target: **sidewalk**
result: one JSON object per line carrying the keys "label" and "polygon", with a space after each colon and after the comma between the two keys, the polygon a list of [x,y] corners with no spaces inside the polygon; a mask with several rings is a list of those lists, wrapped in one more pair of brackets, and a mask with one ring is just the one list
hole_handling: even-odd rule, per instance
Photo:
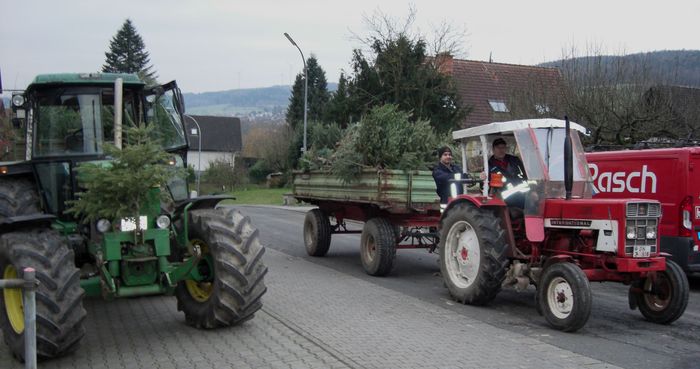
{"label": "sidewalk", "polygon": [[[109,302],[87,300],[87,335],[77,354],[39,365],[43,368],[348,368],[616,368],[603,362],[576,354],[516,333],[497,328],[437,306],[268,248],[264,259],[270,270],[265,280],[269,289],[264,298],[264,307],[253,319],[241,326],[210,331],[200,331],[184,325],[184,316],[176,310],[175,298],[157,297],[126,299]],[[22,365],[11,359],[3,344],[0,348],[0,366],[21,369]]]}

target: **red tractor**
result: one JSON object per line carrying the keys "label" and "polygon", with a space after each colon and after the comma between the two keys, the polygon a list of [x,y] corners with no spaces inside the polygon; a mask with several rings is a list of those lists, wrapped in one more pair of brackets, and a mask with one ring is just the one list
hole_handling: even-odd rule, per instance
{"label": "red tractor", "polygon": [[[454,179],[453,195],[441,219],[440,254],[441,272],[452,297],[462,303],[482,305],[492,301],[502,287],[511,286],[524,291],[531,283],[537,287],[536,297],[538,310],[555,329],[571,332],[582,328],[590,316],[592,300],[589,281],[614,281],[629,285],[629,306],[640,310],[645,318],[655,323],[670,324],[684,313],[688,302],[689,284],[680,267],[659,250],[658,229],[661,213],[660,202],[653,200],[629,199],[591,199],[591,180],[585,156],[577,132],[587,133],[585,128],[567,120],[537,119],[495,123],[453,132],[453,138],[460,142],[464,173],[482,173],[482,180]],[[512,156],[521,158],[519,176],[505,175],[496,165],[488,165],[492,142],[507,143]],[[459,185],[471,186],[459,196],[456,190]]]}

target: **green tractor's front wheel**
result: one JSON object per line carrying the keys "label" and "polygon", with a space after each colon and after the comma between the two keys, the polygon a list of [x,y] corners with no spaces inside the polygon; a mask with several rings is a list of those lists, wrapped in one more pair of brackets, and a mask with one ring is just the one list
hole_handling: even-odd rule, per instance
{"label": "green tractor's front wheel", "polygon": [[[21,278],[23,268],[30,267],[35,269],[39,285],[36,291],[36,334],[37,356],[41,359],[48,359],[64,355],[75,350],[85,333],[83,322],[86,312],[82,304],[84,292],[80,286],[79,271],[75,266],[73,251],[68,246],[62,236],[55,231],[48,229],[30,229],[5,233],[0,236],[0,277],[7,279]],[[24,335],[25,331],[22,293],[20,289],[0,289],[0,329],[13,355],[20,359],[24,359]]]}
{"label": "green tractor's front wheel", "polygon": [[190,211],[189,218],[189,230],[188,234],[192,248],[198,247],[202,254],[202,258],[196,266],[196,272],[201,278],[197,280],[186,280],[179,283],[176,290],[178,309],[184,312],[187,324],[200,328],[213,328],[238,324],[252,318],[255,312],[262,307],[261,297],[267,291],[263,280],[267,270],[261,259],[265,250],[258,238],[258,232],[252,225],[249,218],[234,210],[212,209]]}

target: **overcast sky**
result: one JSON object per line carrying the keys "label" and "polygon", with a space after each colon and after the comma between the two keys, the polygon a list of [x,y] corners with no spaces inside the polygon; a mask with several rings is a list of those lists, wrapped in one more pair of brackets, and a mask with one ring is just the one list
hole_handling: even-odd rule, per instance
{"label": "overcast sky", "polygon": [[37,73],[98,71],[104,62],[109,43],[126,18],[130,18],[143,38],[152,63],[162,83],[176,78],[183,92],[201,92],[289,84],[302,68],[301,56],[282,34],[288,31],[307,57],[312,53],[316,55],[330,82],[336,82],[341,71],[349,68],[352,49],[362,46],[351,34],[367,35],[368,31],[363,19],[378,10],[400,20],[407,16],[410,3],[417,10],[415,26],[428,35],[432,26],[445,21],[457,28],[467,29],[462,45],[469,60],[488,60],[491,53],[495,62],[531,64],[560,59],[564,50],[576,47],[582,55],[591,44],[609,54],[630,53],[666,49],[700,49],[700,1],[596,0],[577,1],[557,0],[445,1],[368,1],[294,0],[290,1],[134,0],[100,1],[96,0],[22,1],[1,0],[0,5],[0,66],[4,88],[24,88]]}

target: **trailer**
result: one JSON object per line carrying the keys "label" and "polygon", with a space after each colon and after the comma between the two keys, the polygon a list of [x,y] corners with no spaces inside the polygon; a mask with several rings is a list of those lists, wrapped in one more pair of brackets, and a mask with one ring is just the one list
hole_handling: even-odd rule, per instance
{"label": "trailer", "polygon": [[[425,248],[430,252],[434,252],[439,242],[438,229],[441,213],[440,205],[431,171],[406,171],[385,169],[381,170],[365,169],[352,183],[345,183],[334,175],[324,171],[299,171],[294,173],[293,184],[293,195],[297,200],[312,204],[318,207],[307,212],[303,228],[306,251],[310,256],[323,257],[328,252],[333,234],[354,234],[361,233],[361,258],[363,267],[369,275],[382,276],[389,274],[393,268],[397,249],[406,249]],[[349,230],[346,223],[347,220],[365,222],[362,230]]]}

